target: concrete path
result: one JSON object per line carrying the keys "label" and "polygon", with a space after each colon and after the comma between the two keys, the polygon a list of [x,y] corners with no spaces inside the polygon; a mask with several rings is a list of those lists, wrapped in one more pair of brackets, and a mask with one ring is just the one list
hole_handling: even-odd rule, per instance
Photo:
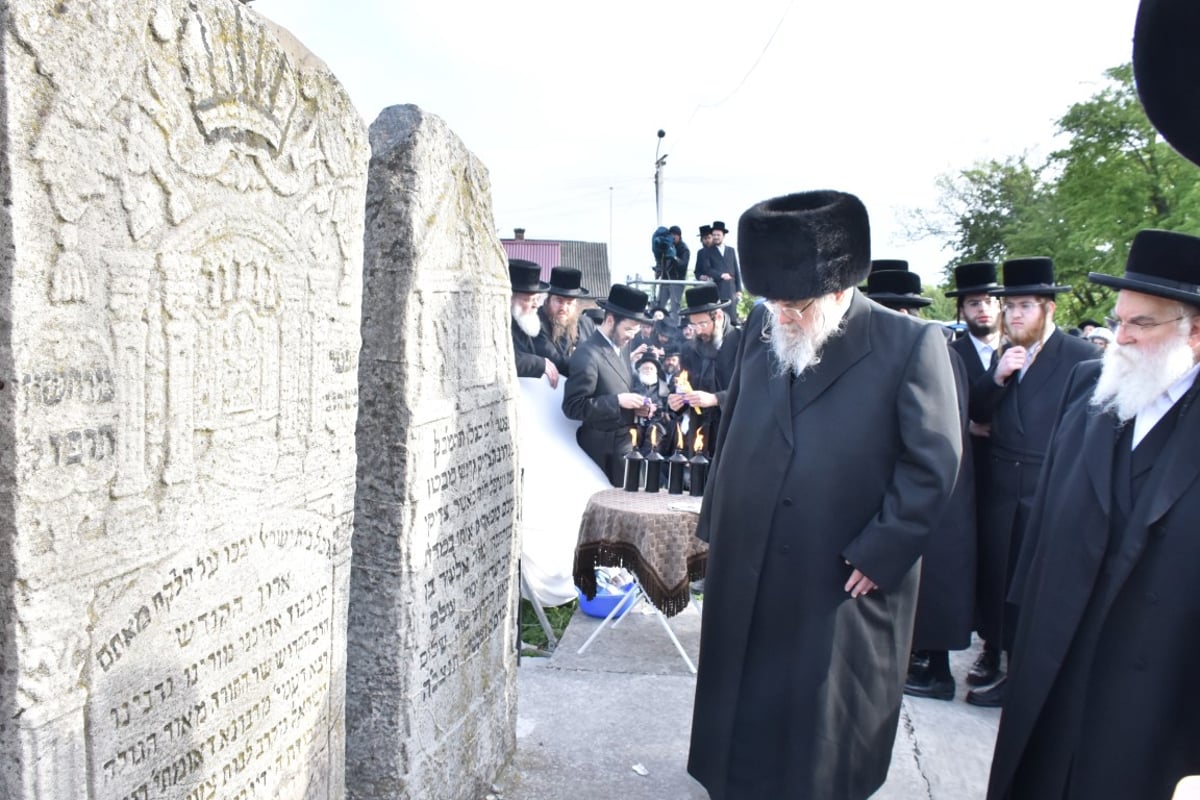
{"label": "concrete path", "polygon": [[[581,656],[576,651],[600,622],[577,611],[552,658],[522,658],[518,681],[517,752],[511,764],[496,782],[494,796],[507,800],[705,800],[709,794],[685,772],[695,680],[653,614],[644,608],[630,613],[614,630],[605,630]],[[952,670],[958,678],[959,694],[954,702],[905,698],[887,783],[874,797],[886,800],[983,800],[999,711],[968,706],[962,699],[966,691],[962,678],[977,654],[974,649],[952,655]],[[695,663],[698,651],[700,617],[695,604],[669,622]]]}

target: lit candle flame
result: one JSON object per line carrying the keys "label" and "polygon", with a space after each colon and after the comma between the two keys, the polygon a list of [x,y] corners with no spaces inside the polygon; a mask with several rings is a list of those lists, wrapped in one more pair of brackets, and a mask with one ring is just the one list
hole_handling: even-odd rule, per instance
{"label": "lit candle flame", "polygon": [[695,436],[693,449],[694,455],[702,453],[704,449],[704,442],[703,431],[702,429],[698,429]]}
{"label": "lit candle flame", "polygon": [[[693,387],[691,386],[687,370],[683,370],[676,376],[676,392],[685,394],[693,392]],[[691,408],[699,415],[702,411],[697,404],[691,404]]]}
{"label": "lit candle flame", "polygon": [[677,451],[682,452],[685,450],[684,433],[683,428],[681,424],[677,424]]}
{"label": "lit candle flame", "polygon": [[650,431],[650,438],[651,446],[656,449],[658,444],[657,439],[657,426],[651,426]]}
{"label": "lit candle flame", "polygon": [[631,442],[631,446],[635,448],[637,447],[637,432],[635,427],[630,429]]}

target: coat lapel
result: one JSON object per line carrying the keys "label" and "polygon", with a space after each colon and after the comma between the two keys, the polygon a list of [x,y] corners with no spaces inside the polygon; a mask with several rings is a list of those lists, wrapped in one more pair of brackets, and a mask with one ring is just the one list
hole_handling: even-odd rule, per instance
{"label": "coat lapel", "polygon": [[869,303],[855,289],[850,307],[846,315],[844,332],[828,341],[821,355],[821,362],[815,371],[809,372],[795,381],[791,391],[792,398],[791,411],[792,416],[798,415],[827,389],[846,371],[870,352],[871,318],[872,310]]}
{"label": "coat lapel", "polygon": [[1194,446],[1200,435],[1200,419],[1189,412],[1200,390],[1199,378],[1181,400],[1180,417],[1167,449],[1154,468],[1158,474],[1150,478],[1151,482],[1143,493],[1143,502],[1139,502],[1131,518],[1139,526],[1147,528],[1163,516],[1196,481],[1200,470],[1200,451]]}
{"label": "coat lapel", "polygon": [[1114,453],[1118,432],[1115,419],[1111,414],[1088,413],[1083,447],[1080,456],[1085,463],[1088,475],[1100,506],[1106,517],[1110,515],[1112,502],[1112,480]]}

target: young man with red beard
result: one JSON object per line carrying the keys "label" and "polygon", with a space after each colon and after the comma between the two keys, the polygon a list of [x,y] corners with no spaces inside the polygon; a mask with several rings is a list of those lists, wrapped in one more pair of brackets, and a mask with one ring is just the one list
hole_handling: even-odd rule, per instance
{"label": "young man with red beard", "polygon": [[1114,313],[1116,337],[1102,359],[1081,364],[1071,374],[1037,491],[1012,591],[1021,611],[988,792],[989,800],[1081,800],[1085,798],[1168,800],[1181,777],[1200,772],[1200,685],[1194,672],[1200,660],[1200,459],[1200,417],[1194,409],[1200,369],[1200,237],[1148,229],[1135,236],[1123,278],[1092,273],[1088,279],[1120,290]]}
{"label": "young man with red beard", "polygon": [[[1055,284],[1053,263],[1047,257],[1013,259],[1003,263],[1003,285],[989,293],[1003,299],[1003,324],[1008,346],[1003,347],[990,370],[972,382],[968,415],[973,422],[990,426],[988,459],[977,479],[980,491],[977,593],[979,634],[985,641],[1011,653],[1017,609],[1006,602],[1024,530],[1059,403],[1072,368],[1081,361],[1098,357],[1099,351],[1093,344],[1063,333],[1054,324],[1055,296],[1071,288]],[[992,686],[969,691],[966,702],[985,707],[996,707],[1003,703],[1006,683],[1001,674]]]}
{"label": "young man with red beard", "polygon": [[578,300],[591,297],[589,291],[581,286],[581,272],[577,269],[559,266],[551,270],[549,286],[546,292],[547,299],[538,310],[541,336],[534,342],[543,356],[553,362],[559,374],[569,378],[569,361],[579,342],[586,341],[594,330],[594,324],[583,325]]}

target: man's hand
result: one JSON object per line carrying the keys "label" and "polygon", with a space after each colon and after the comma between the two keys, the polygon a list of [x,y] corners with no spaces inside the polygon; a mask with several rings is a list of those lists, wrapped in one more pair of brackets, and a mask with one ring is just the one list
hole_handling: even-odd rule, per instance
{"label": "man's hand", "polygon": [[550,386],[552,389],[557,388],[560,376],[556,366],[549,358],[545,358],[545,367],[544,374],[548,381]]}
{"label": "man's hand", "polygon": [[1005,351],[998,362],[994,375],[994,380],[997,385],[1005,385],[1014,373],[1025,367],[1026,357],[1026,348],[1018,346],[1014,346]]}
{"label": "man's hand", "polygon": [[720,276],[721,280],[732,280],[732,276],[731,274],[726,272],[727,273],[722,273]]}
{"label": "man's hand", "polygon": [[867,594],[877,588],[876,584],[859,570],[855,568],[844,587],[845,591],[849,592],[851,597],[856,599],[861,596]]}
{"label": "man's hand", "polygon": [[973,436],[985,438],[990,437],[990,424],[983,424],[973,421],[969,421],[969,434]]}
{"label": "man's hand", "polygon": [[635,416],[643,417],[647,417],[653,414],[657,409],[654,403],[646,396],[632,392],[617,394],[619,404],[622,409],[631,410],[635,411]]}
{"label": "man's hand", "polygon": [[648,346],[646,343],[642,343],[630,352],[630,358],[632,362],[636,363],[646,351]]}
{"label": "man's hand", "polygon": [[681,398],[681,405],[686,404],[695,407],[708,408],[718,406],[718,399],[714,394],[702,391],[693,391],[679,395],[673,394],[669,396],[668,401],[677,396]]}
{"label": "man's hand", "polygon": [[672,411],[678,412],[687,404],[685,400],[686,395],[682,393],[670,393],[667,398],[667,404]]}

